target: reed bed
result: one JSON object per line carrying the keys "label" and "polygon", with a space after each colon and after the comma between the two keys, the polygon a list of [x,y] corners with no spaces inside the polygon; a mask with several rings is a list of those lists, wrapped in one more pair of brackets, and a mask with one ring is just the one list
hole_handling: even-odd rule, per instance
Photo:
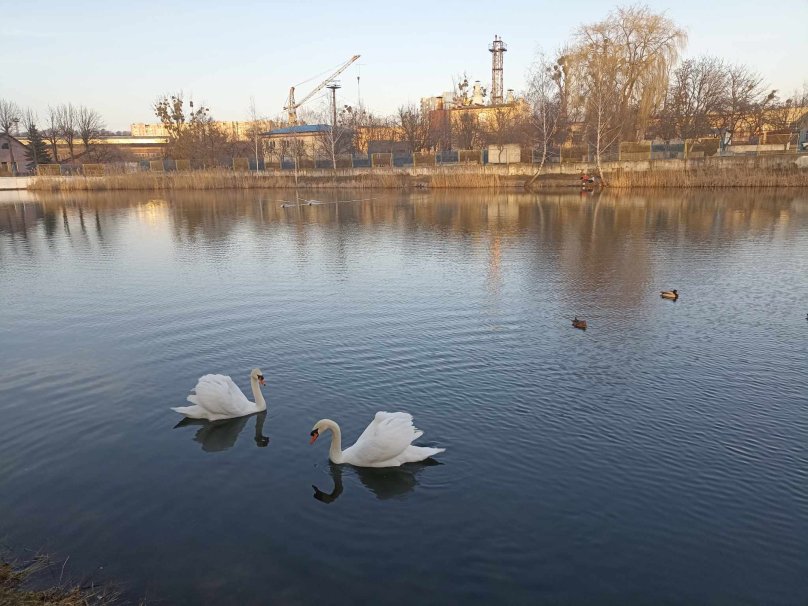
{"label": "reed bed", "polygon": [[91,605],[106,606],[119,603],[119,594],[96,586],[82,587],[62,583],[63,566],[57,584],[45,589],[30,589],[25,585],[33,576],[41,575],[49,569],[59,573],[59,568],[43,556],[38,556],[32,561],[22,564],[14,563],[0,558],[0,606],[32,606],[46,604],[53,606],[87,606]]}
{"label": "reed bed", "polygon": [[214,190],[219,189],[332,188],[369,189],[450,188],[495,188],[521,184],[522,179],[509,179],[493,174],[439,170],[429,175],[411,175],[405,172],[371,172],[347,175],[337,174],[299,175],[296,180],[294,173],[268,173],[259,174],[226,170],[205,170],[182,172],[148,172],[108,175],[100,177],[73,176],[36,178],[30,186],[32,190],[57,192],[129,190]]}
{"label": "reed bed", "polygon": [[701,168],[684,170],[636,171],[620,171],[606,174],[604,179],[609,188],[746,188],[763,188],[808,187],[808,170],[794,167],[767,168],[757,167],[725,167],[714,169]]}

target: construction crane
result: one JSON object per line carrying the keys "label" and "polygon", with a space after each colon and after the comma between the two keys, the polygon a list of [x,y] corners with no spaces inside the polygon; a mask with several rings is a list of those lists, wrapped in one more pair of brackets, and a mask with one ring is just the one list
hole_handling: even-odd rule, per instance
{"label": "construction crane", "polygon": [[360,58],[360,55],[355,55],[339,67],[336,71],[323,81],[307,95],[299,101],[295,101],[295,88],[293,85],[290,89],[287,105],[283,108],[288,112],[288,122],[290,127],[298,124],[297,109],[319,92],[331,81],[349,67],[353,63]]}

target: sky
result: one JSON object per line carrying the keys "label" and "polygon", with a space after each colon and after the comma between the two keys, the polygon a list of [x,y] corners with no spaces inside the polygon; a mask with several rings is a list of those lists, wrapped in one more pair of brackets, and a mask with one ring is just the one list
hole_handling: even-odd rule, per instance
{"label": "sky", "polygon": [[[299,100],[327,74],[356,53],[362,58],[342,75],[338,104],[356,104],[359,97],[365,106],[378,113],[393,113],[398,106],[452,89],[452,78],[464,73],[490,87],[492,60],[487,48],[496,33],[509,45],[504,60],[504,88],[524,89],[527,70],[540,48],[549,52],[563,44],[581,23],[600,21],[619,3],[590,0],[523,0],[343,1],[308,0],[273,2],[187,0],[126,2],[117,0],[32,1],[0,0],[0,96],[44,115],[49,105],[71,102],[99,110],[109,130],[127,130],[132,122],[156,122],[151,106],[159,95],[179,91],[210,108],[212,117],[222,120],[248,120],[250,97],[254,97],[259,114],[271,117],[281,114],[290,86],[300,84],[296,93]],[[760,73],[771,87],[788,93],[808,83],[808,0],[648,0],[645,5],[672,18],[690,36],[684,57],[712,54],[728,60],[747,64]],[[314,98],[310,109],[324,107],[324,97]]]}

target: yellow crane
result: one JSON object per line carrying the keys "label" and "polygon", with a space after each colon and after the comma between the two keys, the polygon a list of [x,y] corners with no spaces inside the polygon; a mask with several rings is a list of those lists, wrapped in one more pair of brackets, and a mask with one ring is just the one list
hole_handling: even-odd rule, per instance
{"label": "yellow crane", "polygon": [[284,108],[288,113],[288,122],[290,127],[298,124],[297,109],[319,92],[331,81],[349,67],[353,63],[360,58],[360,55],[355,55],[339,67],[336,71],[323,81],[307,95],[299,101],[295,101],[295,86],[290,87],[289,95],[287,104]]}

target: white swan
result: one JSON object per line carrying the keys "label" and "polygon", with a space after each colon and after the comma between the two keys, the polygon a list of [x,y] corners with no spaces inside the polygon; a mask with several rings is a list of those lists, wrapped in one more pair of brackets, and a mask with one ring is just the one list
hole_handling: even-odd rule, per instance
{"label": "white swan", "polygon": [[266,403],[259,387],[265,385],[263,373],[260,369],[254,368],[250,374],[250,380],[255,402],[250,402],[232,379],[228,376],[213,374],[204,375],[198,381],[194,389],[195,394],[188,395],[187,399],[193,406],[171,408],[176,412],[195,419],[206,419],[212,421],[243,416],[266,410]]}
{"label": "white swan", "polygon": [[360,467],[396,467],[406,463],[416,462],[445,451],[445,448],[436,448],[415,446],[410,443],[424,433],[413,426],[411,414],[400,412],[377,412],[374,419],[353,445],[342,452],[341,445],[341,431],[337,423],[329,419],[322,419],[315,424],[311,432],[310,444],[314,443],[322,432],[329,430],[333,433],[328,459],[337,464],[346,463]]}

